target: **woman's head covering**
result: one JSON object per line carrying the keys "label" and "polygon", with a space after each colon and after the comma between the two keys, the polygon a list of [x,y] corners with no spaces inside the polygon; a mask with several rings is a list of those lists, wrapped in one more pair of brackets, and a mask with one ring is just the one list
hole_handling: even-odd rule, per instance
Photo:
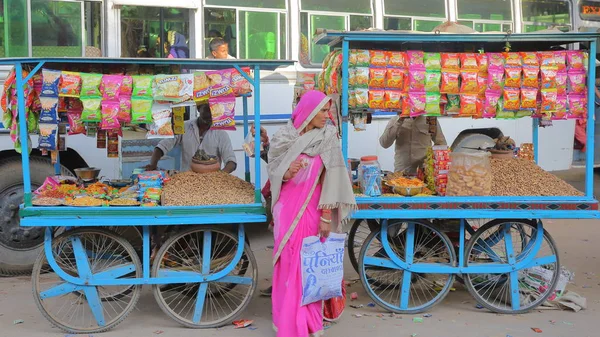
{"label": "woman's head covering", "polygon": [[316,115],[331,99],[323,93],[319,91],[315,90],[311,90],[306,92],[302,97],[296,107],[292,114],[292,119],[294,127],[299,131],[304,129],[312,120]]}
{"label": "woman's head covering", "polygon": [[174,58],[189,58],[189,49],[187,45],[185,36],[180,33],[174,31],[170,31],[168,35],[169,35],[168,39],[170,46],[170,55]]}

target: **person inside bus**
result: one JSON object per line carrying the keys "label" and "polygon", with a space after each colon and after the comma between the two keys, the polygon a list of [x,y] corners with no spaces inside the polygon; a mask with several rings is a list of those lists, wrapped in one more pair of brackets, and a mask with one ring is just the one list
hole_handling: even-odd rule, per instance
{"label": "person inside bus", "polygon": [[186,171],[190,169],[191,159],[198,150],[203,150],[209,155],[217,156],[221,161],[223,172],[232,173],[237,167],[236,157],[232,147],[231,141],[226,131],[211,129],[212,123],[212,115],[208,104],[203,104],[198,106],[198,118],[186,121],[184,127],[186,132],[182,135],[178,135],[174,138],[162,140],[156,147],[151,158],[150,164],[145,167],[146,170],[153,170],[157,169],[159,160],[176,146],[181,144],[182,150],[180,171]]}
{"label": "person inside bus", "polygon": [[408,175],[416,175],[418,167],[422,165],[425,159],[427,148],[432,145],[447,145],[446,140],[440,126],[435,118],[429,118],[422,116],[413,119],[409,118],[401,118],[395,115],[389,122],[379,140],[381,146],[386,149],[390,147],[395,143],[395,155],[394,172],[403,172]]}
{"label": "person inside bus", "polygon": [[227,42],[222,38],[218,37],[213,39],[212,39],[209,45],[211,55],[208,56],[209,59],[236,59],[229,54],[229,46]]}

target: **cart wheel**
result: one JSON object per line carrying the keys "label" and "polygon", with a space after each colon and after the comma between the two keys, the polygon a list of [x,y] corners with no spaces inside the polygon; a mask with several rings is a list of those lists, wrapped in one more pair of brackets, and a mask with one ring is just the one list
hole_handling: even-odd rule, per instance
{"label": "cart wheel", "polygon": [[[543,229],[542,241],[539,251],[533,256],[533,251],[538,233],[538,227],[535,220],[502,220],[498,219],[490,222],[479,229],[472,237],[468,243],[465,252],[466,269],[469,265],[490,263],[496,266],[520,262],[530,258],[536,258],[524,268],[518,269],[513,272],[504,273],[464,274],[465,285],[474,298],[482,305],[492,311],[505,314],[515,314],[528,312],[546,301],[554,292],[560,273],[559,258],[555,243],[549,234]],[[512,300],[518,298],[518,302]]]}
{"label": "cart wheel", "polygon": [[[219,280],[202,283],[180,283],[167,286],[161,285],[155,285],[153,289],[158,304],[165,313],[176,321],[187,327],[196,328],[213,328],[227,325],[237,318],[248,305],[256,289],[257,281],[257,265],[253,254],[248,244],[242,241],[244,245],[244,253],[231,272]],[[152,270],[152,277],[177,277],[178,275],[195,276],[202,274],[206,276],[212,275],[226,269],[234,259],[240,241],[238,236],[215,227],[195,228],[180,233],[168,239],[157,253]],[[210,263],[203,267],[204,245],[210,243]],[[209,268],[208,272],[202,273],[202,268]]]}
{"label": "cart wheel", "polygon": [[[110,286],[80,286],[64,281],[50,266],[43,250],[36,262],[32,273],[33,293],[36,304],[44,316],[55,326],[70,333],[96,333],[109,330],[122,322],[135,307],[141,292],[141,285],[133,286],[124,285]],[[142,274],[142,266],[134,249],[129,243],[112,232],[102,229],[81,228],[68,231],[52,240],[52,258],[65,273],[76,278],[88,278],[92,276],[107,279],[141,278]],[[123,289],[129,290],[117,300],[106,300],[116,293],[123,293]]]}
{"label": "cart wheel", "polygon": [[142,235],[139,228],[134,226],[109,226],[105,227],[101,227],[107,229],[117,234],[121,237],[128,241],[138,253],[141,253],[143,244]]}
{"label": "cart wheel", "polygon": [[350,261],[354,269],[357,273],[359,272],[358,261],[360,251],[365,240],[373,229],[379,228],[379,224],[376,220],[356,219],[353,223],[351,228],[348,234],[348,253]]}
{"label": "cart wheel", "polygon": [[[394,262],[385,251],[382,244],[380,231],[373,231],[365,241],[360,253],[359,265],[361,270],[360,275],[363,286],[371,298],[382,307],[392,312],[406,314],[413,314],[426,311],[439,302],[447,295],[454,281],[454,274],[434,274],[416,273],[403,269]],[[422,263],[436,263],[446,266],[455,266],[456,259],[452,244],[446,235],[430,223],[422,220],[409,220],[392,223],[388,226],[387,235],[387,240],[396,258],[403,262],[407,262],[407,247],[413,250],[413,257],[408,259],[413,266]]]}

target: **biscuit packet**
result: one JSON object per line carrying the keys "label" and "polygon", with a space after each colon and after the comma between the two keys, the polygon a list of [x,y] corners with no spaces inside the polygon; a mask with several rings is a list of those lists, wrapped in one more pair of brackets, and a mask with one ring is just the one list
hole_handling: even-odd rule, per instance
{"label": "biscuit packet", "polygon": [[61,72],[53,70],[46,69],[42,69],[42,81],[41,96],[50,97],[59,97],[59,84],[61,76]]}
{"label": "biscuit packet", "polygon": [[231,72],[230,68],[225,70],[213,71],[207,71],[206,74],[210,81],[210,92],[209,94],[210,98],[233,95],[233,90],[231,86]]}
{"label": "biscuit packet", "polygon": [[180,75],[156,75],[154,79],[153,89],[154,95],[154,99],[158,101],[181,102],[191,99],[193,95],[193,88],[194,74],[182,74]]}
{"label": "biscuit packet", "polygon": [[209,100],[210,94],[210,81],[208,77],[204,71],[196,71],[193,73],[194,79],[193,93],[194,101],[199,102],[205,102]]}
{"label": "biscuit packet", "polygon": [[174,131],[172,127],[172,122],[171,118],[172,112],[170,104],[154,104],[152,107],[152,115],[153,123],[151,124],[147,134],[147,139],[155,139],[174,138]]}
{"label": "biscuit packet", "polygon": [[[233,89],[234,95],[238,96],[251,93],[252,90],[250,82],[241,74],[239,70],[233,69],[231,72],[231,85]],[[243,67],[240,69],[250,77],[251,72],[249,67]],[[194,86],[196,86],[196,78],[194,78]]]}
{"label": "biscuit packet", "polygon": [[235,97],[231,96],[226,96],[224,97],[217,97],[209,99],[209,104],[212,116],[213,124],[211,129],[218,130],[235,130]]}
{"label": "biscuit packet", "polygon": [[38,148],[49,151],[53,151],[57,150],[58,142],[58,124],[44,124],[39,124],[39,129]]}

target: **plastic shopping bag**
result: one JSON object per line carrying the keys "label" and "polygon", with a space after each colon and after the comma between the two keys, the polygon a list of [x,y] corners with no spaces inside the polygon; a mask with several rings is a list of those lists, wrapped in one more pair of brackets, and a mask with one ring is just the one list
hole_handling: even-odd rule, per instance
{"label": "plastic shopping bag", "polygon": [[303,294],[302,295],[302,305],[306,305],[312,303],[342,296],[343,266],[346,234],[331,233],[329,237],[322,243],[320,237],[314,236],[308,237],[303,240],[301,253]]}

